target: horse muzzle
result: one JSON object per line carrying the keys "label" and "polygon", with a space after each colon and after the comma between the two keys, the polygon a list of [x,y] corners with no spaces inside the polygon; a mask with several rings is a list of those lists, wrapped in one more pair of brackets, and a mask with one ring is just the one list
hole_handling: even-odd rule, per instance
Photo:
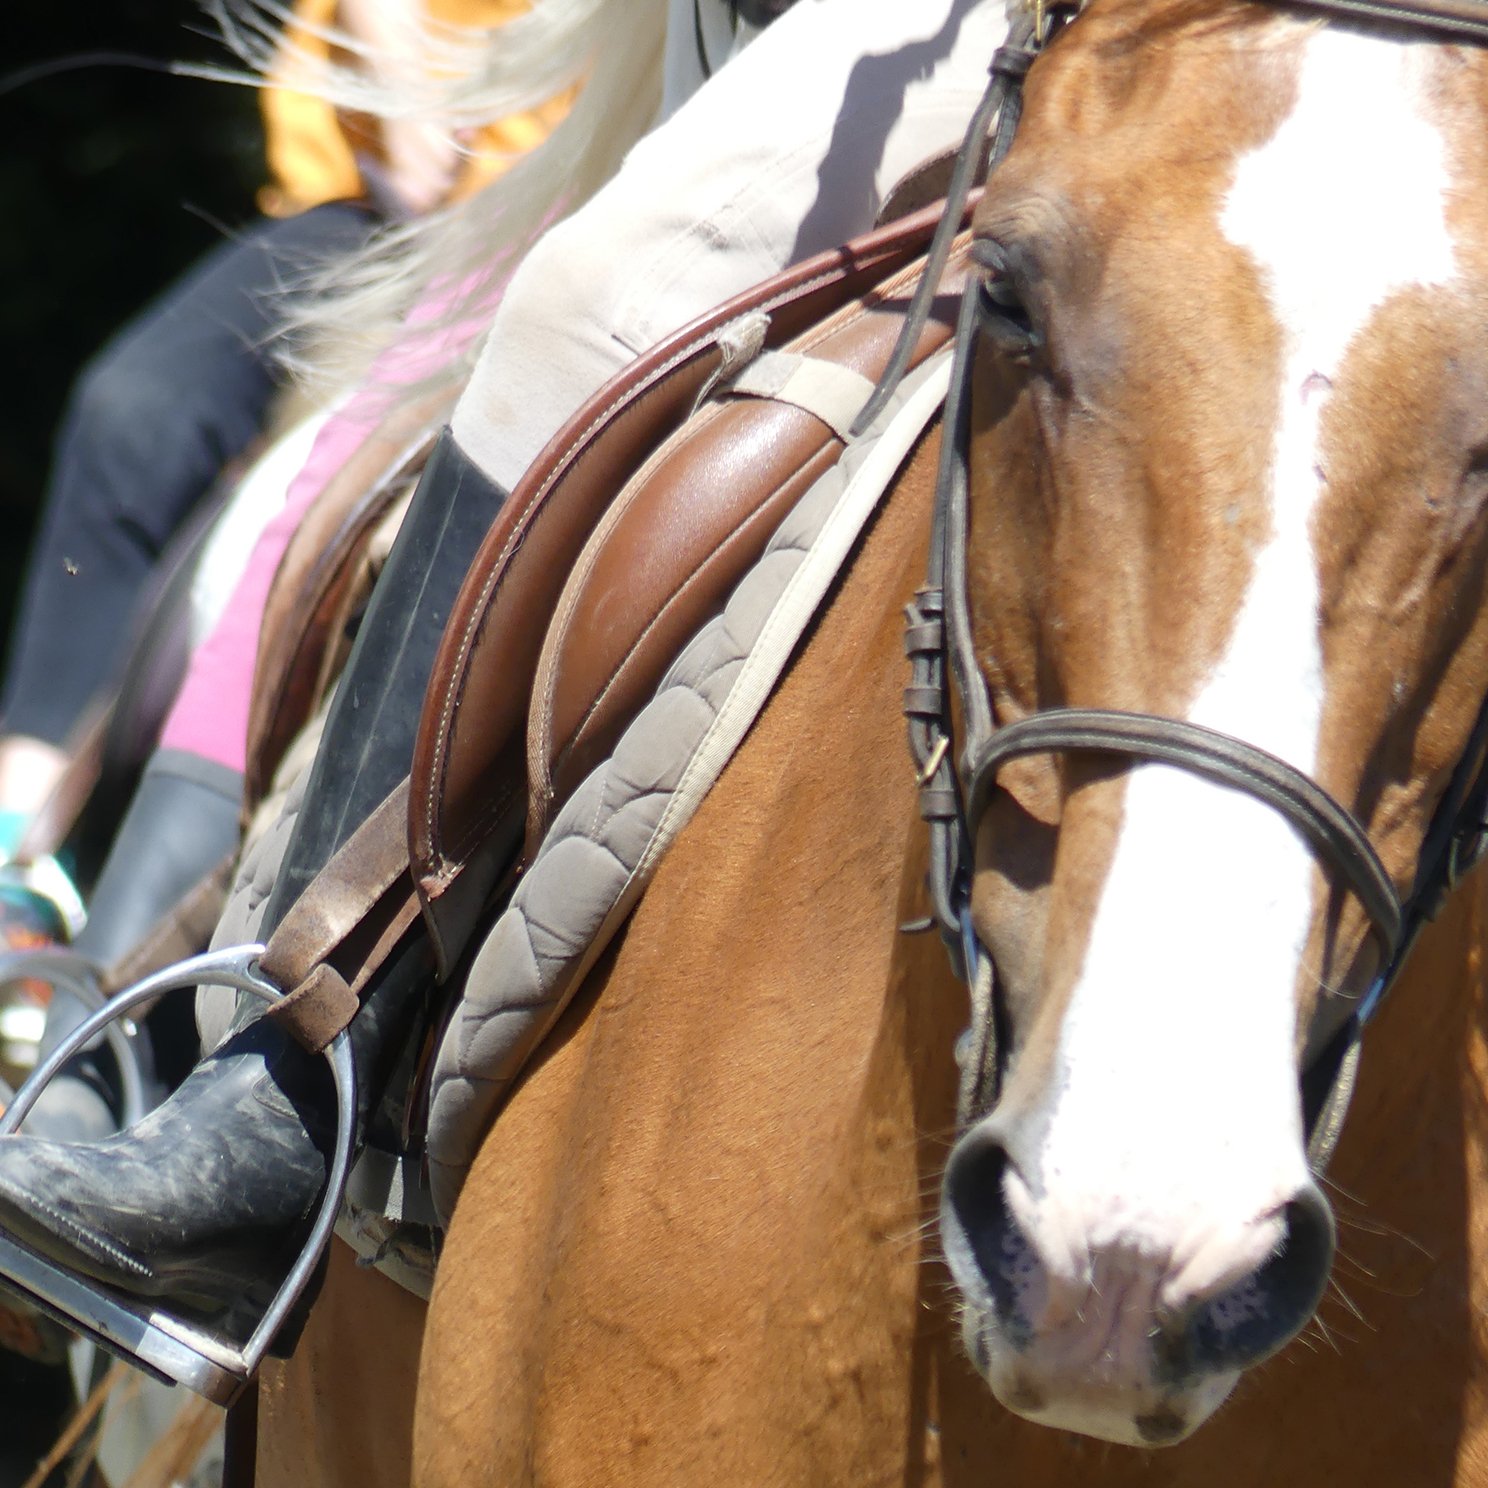
{"label": "horse muzzle", "polygon": [[1139,1195],[1119,1195],[1101,1204],[1051,1192],[1053,1180],[1026,1181],[1001,1138],[995,1113],[966,1132],[951,1153],[942,1190],[941,1233],[948,1263],[965,1302],[963,1336],[968,1353],[1001,1403],[1032,1421],[1124,1444],[1148,1447],[1172,1444],[1192,1433],[1226,1398],[1243,1371],[1279,1351],[1310,1321],[1327,1285],[1335,1239],[1332,1210],[1310,1176],[1285,1196],[1267,1200],[1248,1220],[1209,1217],[1200,1206],[1171,1205],[1166,1223],[1156,1222]]}

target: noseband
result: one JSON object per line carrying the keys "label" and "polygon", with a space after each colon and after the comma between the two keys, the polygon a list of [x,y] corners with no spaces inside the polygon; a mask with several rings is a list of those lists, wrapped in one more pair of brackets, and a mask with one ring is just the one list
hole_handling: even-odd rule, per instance
{"label": "noseband", "polygon": [[[972,1020],[962,1059],[958,1122],[962,1129],[991,1109],[999,1090],[998,1018],[992,957],[973,926],[970,908],[974,842],[1004,763],[1035,754],[1095,754],[1174,766],[1244,793],[1276,811],[1305,840],[1331,884],[1356,896],[1368,917],[1379,951],[1377,975],[1363,998],[1320,1011],[1302,1081],[1311,1160],[1320,1169],[1332,1153],[1351,1086],[1360,1034],[1398,974],[1417,936],[1461,878],[1488,853],[1488,699],[1483,705],[1465,750],[1425,836],[1410,896],[1402,899],[1358,819],[1310,777],[1266,750],[1211,728],[1158,715],[1091,709],[1049,709],[999,726],[974,644],[968,589],[971,381],[980,324],[980,298],[973,283],[963,297],[944,418],[927,579],[907,611],[906,645],[912,676],[904,697],[911,751],[919,770],[921,813],[931,833],[929,884],[935,916],[955,969],[971,990]],[[972,123],[948,192],[946,215],[903,337],[907,349],[917,339],[919,299],[927,310],[979,162],[994,170],[1010,147],[1020,114],[1023,77],[1044,46],[1078,14],[1078,5],[1039,3],[1015,24],[992,64],[989,90]],[[1434,31],[1479,43],[1488,41],[1488,0],[1305,0],[1305,8]],[[891,363],[878,393],[859,420],[866,425],[891,390],[897,363]],[[961,726],[959,749],[951,713],[954,688]],[[985,142],[994,113],[998,121],[989,149]]]}

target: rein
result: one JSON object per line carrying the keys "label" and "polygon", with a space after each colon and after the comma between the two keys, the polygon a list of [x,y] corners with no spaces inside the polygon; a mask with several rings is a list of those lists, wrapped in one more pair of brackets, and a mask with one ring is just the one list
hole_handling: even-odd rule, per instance
{"label": "rein", "polygon": [[[970,498],[971,379],[980,330],[980,297],[971,285],[963,296],[946,407],[926,582],[908,608],[905,645],[912,669],[903,704],[930,842],[929,884],[935,918],[957,974],[971,989],[971,1026],[957,1055],[962,1068],[957,1120],[963,1131],[997,1100],[1001,1078],[994,964],[972,923],[970,902],[976,833],[1004,763],[1043,753],[1085,753],[1172,765],[1242,792],[1278,812],[1309,846],[1330,882],[1356,896],[1367,915],[1379,949],[1379,972],[1361,999],[1320,1009],[1302,1079],[1311,1161],[1320,1170],[1332,1153],[1350,1094],[1360,1035],[1393,984],[1416,938],[1463,875],[1488,853],[1488,699],[1424,839],[1412,890],[1404,903],[1358,818],[1305,773],[1265,750],[1212,728],[1157,715],[1090,709],[1051,709],[999,726],[974,644],[968,589]],[[1039,6],[1016,24],[991,64],[992,82],[972,122],[948,192],[946,216],[904,333],[912,335],[921,298],[927,314],[952,230],[958,224],[993,113],[998,117],[987,166],[994,170],[1009,150],[1021,110],[1023,76],[1051,39],[1078,14],[1078,5]],[[1302,8],[1420,28],[1480,44],[1488,40],[1488,0],[1302,0]],[[892,390],[896,364],[892,362],[864,417]],[[959,750],[951,704],[954,691],[960,727]]]}

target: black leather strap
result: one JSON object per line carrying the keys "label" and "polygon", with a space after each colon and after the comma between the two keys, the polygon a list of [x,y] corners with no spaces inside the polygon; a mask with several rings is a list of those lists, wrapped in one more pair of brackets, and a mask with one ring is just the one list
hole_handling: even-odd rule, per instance
{"label": "black leather strap", "polygon": [[1305,11],[1320,11],[1349,18],[1400,26],[1437,33],[1444,38],[1453,37],[1480,44],[1488,40],[1488,4],[1481,0],[1399,0],[1292,0],[1296,8]]}
{"label": "black leather strap", "polygon": [[1000,728],[978,754],[970,773],[967,809],[970,822],[977,822],[985,808],[999,768],[1011,759],[1047,752],[1106,752],[1174,765],[1242,792],[1279,812],[1308,842],[1325,867],[1352,890],[1368,914],[1381,943],[1382,964],[1389,964],[1401,939],[1403,914],[1395,886],[1358,821],[1307,775],[1273,754],[1226,734],[1191,722],[1110,710],[1057,709],[1040,712]]}
{"label": "black leather strap", "polygon": [[[1051,31],[1040,37],[1033,16],[1021,13],[1014,17],[1006,44],[997,50],[989,67],[989,81],[956,157],[946,195],[946,208],[892,355],[872,394],[855,419],[851,432],[856,435],[869,428],[885,407],[907,372],[914,347],[918,345],[940,285],[970,193],[977,178],[1000,162],[1010,146],[1021,111],[1021,91],[1025,75]],[[989,149],[988,133],[996,125]]]}

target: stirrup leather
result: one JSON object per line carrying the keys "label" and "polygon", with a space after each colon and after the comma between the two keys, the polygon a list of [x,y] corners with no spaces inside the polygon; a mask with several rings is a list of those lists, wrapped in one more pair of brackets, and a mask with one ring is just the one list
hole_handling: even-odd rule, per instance
{"label": "stirrup leather", "polygon": [[[122,1359],[169,1384],[182,1384],[216,1404],[228,1406],[252,1379],[274,1339],[305,1290],[327,1246],[339,1212],[354,1143],[356,1080],[348,1035],[343,1030],[324,1051],[336,1082],[337,1116],[334,1152],[326,1190],[302,1251],[251,1336],[242,1344],[198,1321],[181,1319],[163,1308],[157,1299],[132,1297],[95,1280],[72,1273],[0,1231],[0,1278],[43,1312]],[[0,1139],[16,1133],[45,1086],[75,1054],[117,1019],[165,993],[205,984],[232,988],[273,1004],[285,994],[258,970],[261,944],[217,950],[180,962],[115,995],[83,1023],[32,1073],[0,1120]]]}

